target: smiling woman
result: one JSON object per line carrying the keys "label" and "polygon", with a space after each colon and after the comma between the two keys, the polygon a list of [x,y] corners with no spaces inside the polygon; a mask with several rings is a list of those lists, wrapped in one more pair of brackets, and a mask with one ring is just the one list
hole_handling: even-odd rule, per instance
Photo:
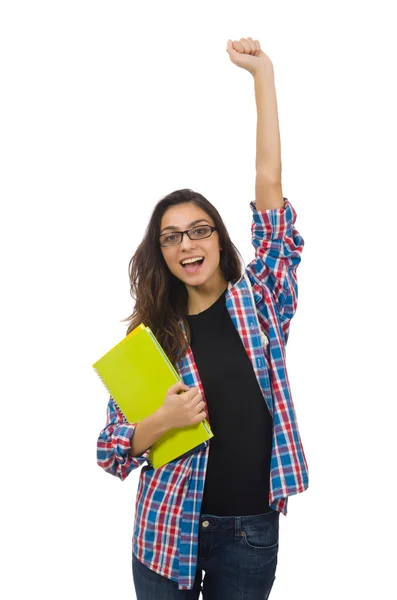
{"label": "smiling woman", "polygon": [[[295,415],[285,363],[289,327],[297,305],[297,271],[304,242],[295,227],[296,212],[282,194],[280,150],[273,66],[256,41],[249,38],[227,44],[231,61],[254,75],[257,110],[256,201],[249,204],[253,215],[251,230],[255,256],[246,268],[216,208],[204,196],[190,189],[176,190],[159,201],[153,211],[144,237],[129,263],[130,289],[135,305],[129,320],[127,335],[142,322],[151,328],[181,377],[181,382],[164,393],[164,403],[157,411],[139,423],[127,423],[111,397],[109,401],[107,422],[98,439],[98,463],[107,471],[124,480],[132,470],[148,462],[141,471],[136,506],[133,545],[133,575],[138,600],[189,598],[198,600],[204,570],[203,597],[224,600],[252,600],[268,598],[275,579],[278,551],[279,514],[287,514],[288,497],[304,491],[308,485],[308,470]],[[207,417],[215,437],[159,469],[154,469],[148,458],[151,446],[166,432],[200,423]]]}
{"label": "smiling woman", "polygon": [[202,311],[212,304],[226,288],[228,281],[237,280],[241,275],[243,262],[235,246],[231,241],[223,221],[216,208],[202,195],[190,189],[182,189],[167,195],[156,206],[153,212],[144,238],[130,261],[129,270],[132,297],[136,299],[134,314],[129,317],[130,323],[127,334],[143,321],[153,330],[173,364],[186,353],[190,342],[187,315]]}
{"label": "smiling woman", "polygon": [[[206,309],[217,299],[227,286],[227,282],[220,265],[220,250],[218,229],[212,221],[210,215],[193,201],[169,207],[162,216],[161,225],[161,230],[174,229],[174,225],[168,225],[169,222],[177,223],[176,229],[181,233],[173,234],[178,242],[161,248],[163,257],[170,272],[187,286],[188,298],[187,314],[198,312]],[[190,228],[192,224],[202,223],[203,227]],[[227,234],[223,221],[220,228]],[[207,207],[211,212],[215,210],[213,206]],[[189,228],[184,230],[184,226]]]}

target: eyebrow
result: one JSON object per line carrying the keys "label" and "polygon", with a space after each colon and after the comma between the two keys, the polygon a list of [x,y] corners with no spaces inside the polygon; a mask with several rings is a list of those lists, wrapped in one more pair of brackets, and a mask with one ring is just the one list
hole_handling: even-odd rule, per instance
{"label": "eyebrow", "polygon": [[[204,219],[199,219],[190,223],[188,227],[190,228],[199,223],[205,221],[209,224],[210,224],[208,220]],[[161,233],[167,230],[178,231],[177,227],[173,225],[171,225],[166,227],[159,233]]]}

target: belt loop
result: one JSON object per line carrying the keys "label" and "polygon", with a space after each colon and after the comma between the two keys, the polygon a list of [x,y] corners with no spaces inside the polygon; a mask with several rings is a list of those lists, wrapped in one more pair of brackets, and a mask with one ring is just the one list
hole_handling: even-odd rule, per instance
{"label": "belt loop", "polygon": [[241,517],[235,517],[235,537],[236,539],[240,538],[241,534]]}

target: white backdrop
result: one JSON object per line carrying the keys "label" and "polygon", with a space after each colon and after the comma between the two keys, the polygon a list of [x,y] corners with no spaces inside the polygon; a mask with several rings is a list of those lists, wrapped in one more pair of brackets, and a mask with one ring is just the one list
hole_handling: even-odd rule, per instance
{"label": "white backdrop", "polygon": [[395,282],[396,158],[395,27],[391,18],[391,3],[288,1],[113,2],[81,0],[21,2],[8,0],[0,5],[2,220],[1,253],[3,287],[1,321],[3,403],[2,426],[2,597],[10,600],[28,597],[47,599],[134,597],[131,567],[131,540],[138,470],[122,483],[96,466],[96,439],[105,422],[108,396],[90,365],[124,337],[133,302],[129,295],[128,262],[142,236],[155,203],[169,192],[187,186],[202,193],[218,208],[247,263],[252,257],[249,202],[254,198],[256,117],[252,76],[232,64],[226,50],[227,38],[254,37],[274,63],[282,145],[283,191],[298,213],[296,225],[306,243],[299,271],[299,307],[293,321],[287,351],[290,381],[310,474],[310,490],[289,500],[289,516],[280,518],[279,566],[271,600],[315,600],[391,598],[394,594],[396,458],[394,442],[395,369]]}

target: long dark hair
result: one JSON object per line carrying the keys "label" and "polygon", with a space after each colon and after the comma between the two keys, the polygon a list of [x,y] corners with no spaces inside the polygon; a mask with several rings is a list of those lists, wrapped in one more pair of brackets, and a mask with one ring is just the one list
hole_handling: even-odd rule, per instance
{"label": "long dark hair", "polygon": [[[159,341],[173,365],[186,353],[191,338],[186,318],[188,296],[185,284],[173,275],[169,270],[161,252],[159,240],[161,221],[164,214],[169,207],[188,202],[193,203],[205,211],[212,219],[217,230],[221,250],[220,257],[220,267],[224,276],[227,281],[235,281],[241,277],[243,261],[237,249],[232,242],[220,215],[215,207],[202,195],[190,189],[183,189],[175,191],[161,199],[154,208],[143,239],[129,262],[130,293],[135,302],[134,313],[122,321],[130,321],[126,335],[141,323],[148,325]],[[181,320],[185,328],[186,339],[180,325]]]}

